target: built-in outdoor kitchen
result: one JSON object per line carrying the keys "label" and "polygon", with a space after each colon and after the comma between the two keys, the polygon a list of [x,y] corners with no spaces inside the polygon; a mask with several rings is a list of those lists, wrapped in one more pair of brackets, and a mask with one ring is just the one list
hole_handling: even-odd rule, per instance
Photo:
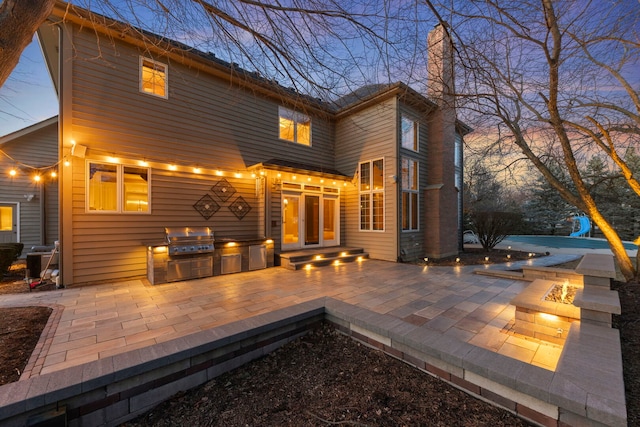
{"label": "built-in outdoor kitchen", "polygon": [[254,270],[262,269],[274,266],[274,246],[272,240],[260,237],[250,238],[226,238],[215,239],[213,231],[210,227],[201,227],[192,227],[165,228],[165,238],[157,241],[143,242],[147,248],[147,278],[151,284],[158,284]]}

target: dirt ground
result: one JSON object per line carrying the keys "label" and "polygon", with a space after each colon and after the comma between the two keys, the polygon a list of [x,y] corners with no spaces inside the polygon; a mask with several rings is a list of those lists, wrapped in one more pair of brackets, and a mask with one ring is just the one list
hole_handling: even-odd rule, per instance
{"label": "dirt ground", "polygon": [[[264,425],[317,425],[386,426],[391,425],[476,426],[480,425],[503,426],[529,425],[511,414],[472,397],[395,359],[368,348],[324,326],[264,358],[230,372],[194,390],[180,394],[127,425],[132,426],[190,425],[195,426]],[[33,350],[50,313],[50,309],[39,307],[0,308],[0,384],[17,381]],[[614,325],[621,333],[628,416],[628,425],[640,425],[640,285],[614,282],[614,289],[619,290],[623,315],[614,317]],[[28,287],[20,278],[22,273],[19,265],[0,284],[0,294],[30,292]],[[484,252],[471,252],[462,253],[460,264],[484,264]],[[56,287],[48,284],[31,292],[46,292]],[[513,255],[511,259],[527,258],[528,254]]]}

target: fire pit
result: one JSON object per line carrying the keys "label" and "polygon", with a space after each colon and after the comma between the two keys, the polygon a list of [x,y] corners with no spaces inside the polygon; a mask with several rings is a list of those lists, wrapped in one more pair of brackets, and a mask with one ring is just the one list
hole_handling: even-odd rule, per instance
{"label": "fire pit", "polygon": [[567,279],[562,285],[556,284],[548,291],[544,298],[546,302],[547,301],[557,302],[565,304],[573,304],[574,299],[578,288],[569,284]]}
{"label": "fire pit", "polygon": [[[571,291],[571,301],[579,286],[563,282],[537,279],[510,302],[516,307],[514,331],[517,333],[561,345],[565,341],[571,323],[580,319],[580,309],[567,300]],[[561,300],[564,294],[564,301]]]}

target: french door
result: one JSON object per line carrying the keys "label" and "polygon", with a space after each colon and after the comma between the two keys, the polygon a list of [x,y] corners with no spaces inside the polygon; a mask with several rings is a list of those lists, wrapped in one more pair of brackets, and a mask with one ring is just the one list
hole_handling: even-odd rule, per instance
{"label": "french door", "polygon": [[284,191],[282,195],[282,250],[289,250],[314,247],[334,246],[339,245],[339,197],[335,195],[289,192]]}

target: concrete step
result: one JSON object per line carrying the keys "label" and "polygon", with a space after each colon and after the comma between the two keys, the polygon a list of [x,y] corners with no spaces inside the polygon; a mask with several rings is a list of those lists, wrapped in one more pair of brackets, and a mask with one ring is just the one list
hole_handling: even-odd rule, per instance
{"label": "concrete step", "polygon": [[361,248],[332,247],[334,248],[320,248],[313,250],[308,250],[291,252],[287,252],[279,254],[280,266],[293,270],[297,270],[311,266],[322,266],[333,265],[340,263],[357,261],[368,258],[370,256]]}

